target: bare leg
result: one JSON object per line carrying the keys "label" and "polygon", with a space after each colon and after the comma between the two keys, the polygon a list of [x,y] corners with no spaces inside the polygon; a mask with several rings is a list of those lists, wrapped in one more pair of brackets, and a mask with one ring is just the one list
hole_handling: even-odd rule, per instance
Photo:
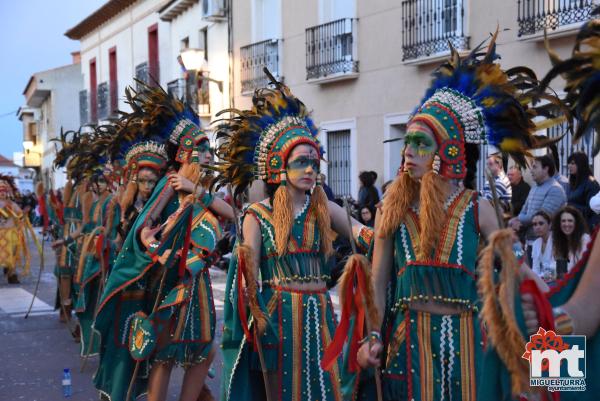
{"label": "bare leg", "polygon": [[180,396],[180,401],[197,401],[202,391],[208,371],[216,353],[214,346],[205,361],[197,365],[192,366],[186,369],[183,380],[182,389]]}
{"label": "bare leg", "polygon": [[169,381],[173,364],[161,363],[157,363],[152,366],[149,378],[148,389],[148,401],[162,401],[166,400]]}

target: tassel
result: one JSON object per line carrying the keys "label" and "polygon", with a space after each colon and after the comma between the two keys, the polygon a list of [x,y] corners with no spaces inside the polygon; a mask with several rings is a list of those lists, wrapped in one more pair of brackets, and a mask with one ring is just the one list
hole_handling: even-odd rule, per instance
{"label": "tassel", "polygon": [[419,194],[419,183],[411,178],[408,173],[401,173],[388,188],[383,201],[381,227],[377,233],[380,238],[388,238],[393,234],[403,221],[408,209]]}
{"label": "tassel", "polygon": [[354,373],[360,369],[357,360],[357,353],[360,346],[360,342],[365,336],[365,318],[369,319],[371,328],[378,327],[379,321],[378,311],[375,306],[370,270],[370,264],[366,256],[355,254],[348,259],[345,265],[343,274],[340,280],[340,299],[342,303],[342,314],[340,322],[336,329],[334,337],[324,352],[321,364],[323,369],[330,370],[340,354],[349,335],[350,323],[352,316],[356,316],[349,349],[349,370]]}
{"label": "tassel", "polygon": [[73,186],[72,182],[69,178],[66,182],[63,193],[63,204],[65,205],[69,205],[70,203],[73,192]]}
{"label": "tassel", "polygon": [[423,177],[421,181],[420,198],[420,214],[419,218],[420,222],[420,242],[417,251],[417,258],[420,260],[429,260],[439,238],[439,234],[443,231],[443,227],[447,220],[447,214],[444,205],[450,192],[450,185],[448,180],[432,171],[428,171]]}
{"label": "tassel", "polygon": [[245,282],[248,301],[248,306],[257,328],[257,335],[260,336],[265,332],[267,324],[267,317],[260,307],[257,296],[258,289],[255,277],[255,271],[256,267],[254,264],[253,251],[248,245],[242,244],[238,244],[238,312],[244,332],[249,342],[253,342],[252,334],[247,324],[246,307],[244,303],[242,277]]}
{"label": "tassel", "polygon": [[201,166],[197,163],[183,163],[178,171],[178,174],[186,178],[194,183],[198,182],[201,172]]}
{"label": "tassel", "polygon": [[137,183],[135,179],[129,181],[126,186],[125,190],[120,198],[119,202],[122,213],[125,214],[126,212],[133,203],[135,199],[137,192]]}
{"label": "tassel", "polygon": [[311,196],[311,208],[313,209],[316,216],[318,226],[321,239],[320,248],[322,253],[327,257],[331,256],[333,253],[333,248],[332,243],[337,234],[335,232],[331,227],[331,218],[329,214],[327,197],[322,187],[318,181]]}
{"label": "tassel", "polygon": [[281,183],[274,194],[273,201],[273,215],[275,234],[275,243],[278,255],[283,256],[287,250],[287,246],[293,222],[293,204],[290,193],[287,189],[286,174],[284,170],[281,174]]}
{"label": "tassel", "polygon": [[[525,342],[518,327],[514,313],[514,294],[516,279],[519,268],[512,249],[513,235],[510,229],[495,231],[490,238],[489,244],[482,251],[479,269],[478,289],[481,295],[482,301],[481,316],[487,328],[487,336],[510,373],[512,391],[515,396],[526,391],[530,391],[529,383],[529,369],[524,359],[521,358],[521,351],[525,351]],[[501,280],[498,291],[494,282],[494,261],[496,250],[502,263]]]}
{"label": "tassel", "polygon": [[91,192],[87,191],[83,192],[83,186],[82,189],[81,200],[82,220],[82,224],[88,224],[90,221],[90,212],[93,205],[93,195]]}

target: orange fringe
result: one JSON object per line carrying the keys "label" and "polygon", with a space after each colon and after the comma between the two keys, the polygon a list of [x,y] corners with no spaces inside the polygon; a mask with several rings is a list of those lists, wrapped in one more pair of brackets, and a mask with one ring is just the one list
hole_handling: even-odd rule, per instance
{"label": "orange fringe", "polygon": [[183,163],[177,173],[188,179],[194,183],[198,182],[201,172],[201,166],[197,163]]}
{"label": "orange fringe", "polygon": [[93,194],[89,191],[85,191],[82,186],[81,202],[82,214],[82,224],[86,224],[90,222],[90,212],[93,205]]}
{"label": "orange fringe", "polygon": [[380,238],[389,238],[395,232],[402,222],[408,209],[417,197],[419,192],[419,183],[411,178],[408,173],[403,173],[398,176],[388,188],[383,201],[381,225],[378,234]]}
{"label": "orange fringe", "polygon": [[70,203],[71,197],[73,193],[73,185],[70,179],[68,179],[65,185],[63,193],[63,205],[69,205]]}
{"label": "orange fringe", "polygon": [[427,260],[429,259],[445,223],[447,219],[447,213],[444,206],[450,191],[450,185],[447,179],[444,178],[432,171],[428,171],[423,177],[421,181],[420,198],[420,211],[419,215],[420,227],[420,243],[417,252],[417,258],[421,260]]}
{"label": "orange fringe", "polygon": [[[510,229],[498,230],[491,235],[489,243],[482,252],[479,267],[478,289],[482,299],[481,316],[487,328],[487,336],[511,375],[511,383],[513,395],[532,390],[529,386],[529,368],[525,360],[520,357],[525,348],[525,341],[518,327],[514,312],[514,301],[515,291],[518,281],[519,267],[512,249],[513,237]],[[499,287],[497,290],[494,280],[494,259],[497,252],[502,264]]]}
{"label": "orange fringe", "polygon": [[256,268],[253,257],[253,250],[248,245],[242,244],[238,244],[238,263],[241,259],[245,263],[244,276],[247,291],[248,301],[250,312],[254,319],[258,333],[258,336],[262,336],[266,329],[267,323],[267,318],[266,316],[260,307],[257,298],[257,285],[255,277],[255,272]]}
{"label": "orange fringe", "polygon": [[127,210],[133,203],[135,199],[137,192],[137,184],[134,180],[130,180],[125,188],[125,189],[120,198],[119,203],[123,215]]}
{"label": "orange fringe", "polygon": [[349,280],[353,280],[356,274],[354,271],[354,266],[357,266],[362,269],[365,280],[365,287],[364,300],[366,309],[365,314],[369,320],[371,330],[379,330],[379,314],[374,302],[374,291],[371,273],[371,265],[368,259],[364,255],[358,254],[353,254],[348,259],[344,267],[343,273],[340,279],[340,283],[338,287],[340,290],[340,300],[344,301],[348,295],[346,294],[347,282]]}
{"label": "orange fringe", "polygon": [[286,253],[289,238],[293,222],[293,204],[291,196],[286,186],[284,185],[280,185],[275,192],[273,200],[273,218],[275,233],[275,244],[278,255],[281,256]]}
{"label": "orange fringe", "polygon": [[333,255],[333,248],[332,243],[337,234],[335,232],[331,227],[331,219],[328,208],[328,200],[323,188],[318,184],[314,189],[311,198],[311,207],[315,213],[321,239],[320,248],[326,257]]}

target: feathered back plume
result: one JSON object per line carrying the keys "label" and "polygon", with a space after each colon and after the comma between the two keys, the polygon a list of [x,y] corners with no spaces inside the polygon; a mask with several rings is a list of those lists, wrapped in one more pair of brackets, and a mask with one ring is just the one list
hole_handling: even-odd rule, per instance
{"label": "feathered back plume", "polygon": [[574,142],[587,135],[594,135],[594,156],[600,149],[600,97],[600,40],[600,20],[598,16],[600,12],[599,6],[591,14],[596,17],[584,24],[577,35],[576,42],[570,58],[562,61],[551,48],[546,40],[546,45],[553,67],[542,80],[542,88],[546,87],[555,78],[560,75],[566,80],[565,89],[566,94],[564,101],[568,105],[577,121],[577,126],[573,136]]}

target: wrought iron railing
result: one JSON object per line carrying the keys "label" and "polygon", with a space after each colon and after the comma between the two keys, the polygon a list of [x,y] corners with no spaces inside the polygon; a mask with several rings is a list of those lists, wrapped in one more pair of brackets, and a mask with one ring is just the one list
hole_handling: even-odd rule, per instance
{"label": "wrought iron railing", "polygon": [[242,93],[250,92],[257,88],[264,87],[270,82],[263,71],[263,67],[267,67],[274,76],[281,81],[281,75],[279,63],[279,49],[281,41],[277,39],[269,39],[242,47],[240,48],[241,68],[241,79]]}
{"label": "wrought iron railing", "polygon": [[590,18],[590,13],[594,6],[594,0],[517,0],[519,29],[518,36],[529,35],[541,33],[545,30],[555,30],[566,25],[577,24],[586,21]]}
{"label": "wrought iron railing", "polygon": [[567,159],[573,152],[582,152],[587,155],[593,171],[594,163],[594,157],[593,152],[595,135],[590,135],[581,139],[581,140],[574,144],[572,134],[568,132],[568,127],[567,123],[563,123],[563,124],[552,127],[548,129],[547,133],[549,138],[555,138],[565,134],[556,144],[558,153],[559,161],[558,171],[565,176],[569,176]]}
{"label": "wrought iron railing", "polygon": [[[138,80],[147,84],[149,83],[150,79],[148,63],[144,62],[139,64],[135,67],[135,78]],[[136,84],[136,88],[139,89],[139,84]]]}
{"label": "wrought iron railing", "polygon": [[167,83],[167,92],[175,97],[180,100],[185,101],[187,96],[186,95],[186,81],[184,78],[180,78],[174,80]]}
{"label": "wrought iron railing", "polygon": [[357,19],[345,18],[306,29],[306,59],[307,79],[314,79],[343,74],[357,73],[359,70],[356,41],[357,33]]}
{"label": "wrought iron railing", "polygon": [[99,120],[105,119],[110,116],[109,103],[110,102],[109,95],[109,90],[107,82],[103,82],[98,85],[97,90],[97,115]]}
{"label": "wrought iron railing", "polygon": [[403,61],[413,60],[438,54],[442,54],[450,51],[449,42],[456,50],[469,50],[469,37],[465,35],[465,0],[403,0],[402,5],[402,37]]}
{"label": "wrought iron railing", "polygon": [[88,90],[80,90],[79,93],[79,107],[80,125],[85,125],[90,123],[89,107],[88,94]]}

